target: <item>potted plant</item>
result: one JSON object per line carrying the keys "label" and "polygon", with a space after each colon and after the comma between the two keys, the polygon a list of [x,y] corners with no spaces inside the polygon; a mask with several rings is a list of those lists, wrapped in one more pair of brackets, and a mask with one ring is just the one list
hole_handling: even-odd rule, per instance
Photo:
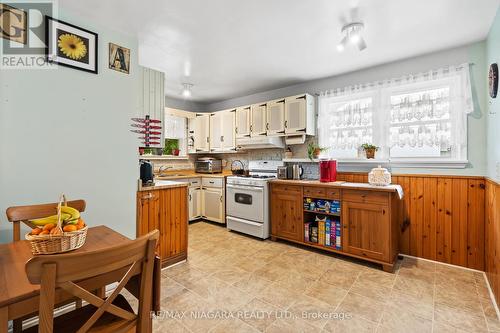
{"label": "potted plant", "polygon": [[367,160],[368,159],[374,159],[375,157],[375,152],[380,148],[376,146],[371,144],[365,143],[366,144],[362,144],[361,147],[365,152]]}
{"label": "potted plant", "polygon": [[314,159],[318,158],[321,152],[325,151],[328,148],[320,147],[314,143],[309,143],[308,146],[307,151],[309,159],[313,160]]}
{"label": "potted plant", "polygon": [[165,145],[163,149],[163,155],[171,155],[178,156],[179,154],[179,140],[177,139],[165,139]]}

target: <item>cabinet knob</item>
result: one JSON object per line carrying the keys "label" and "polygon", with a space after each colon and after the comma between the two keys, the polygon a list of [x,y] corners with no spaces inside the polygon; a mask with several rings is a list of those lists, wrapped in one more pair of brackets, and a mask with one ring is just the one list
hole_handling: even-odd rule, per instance
{"label": "cabinet knob", "polygon": [[287,128],[287,120],[285,120],[284,127]]}

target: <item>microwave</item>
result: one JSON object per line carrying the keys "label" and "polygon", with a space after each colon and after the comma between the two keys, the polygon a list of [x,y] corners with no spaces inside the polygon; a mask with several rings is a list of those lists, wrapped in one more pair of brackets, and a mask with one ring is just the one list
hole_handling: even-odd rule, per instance
{"label": "microwave", "polygon": [[210,158],[201,158],[195,161],[195,172],[198,173],[221,173],[222,171],[222,162],[220,159]]}

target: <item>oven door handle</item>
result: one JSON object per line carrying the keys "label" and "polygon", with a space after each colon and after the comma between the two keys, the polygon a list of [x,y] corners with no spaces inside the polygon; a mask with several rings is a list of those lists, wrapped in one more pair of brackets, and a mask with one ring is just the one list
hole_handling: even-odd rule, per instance
{"label": "oven door handle", "polygon": [[231,188],[243,190],[257,191],[262,192],[264,191],[264,188],[260,187],[244,185],[245,186],[240,186],[231,184],[227,184],[226,187]]}
{"label": "oven door handle", "polygon": [[259,227],[263,225],[263,223],[256,222],[247,220],[245,219],[241,219],[236,217],[230,216],[227,217],[227,218],[234,221],[239,222],[256,226],[260,226]]}

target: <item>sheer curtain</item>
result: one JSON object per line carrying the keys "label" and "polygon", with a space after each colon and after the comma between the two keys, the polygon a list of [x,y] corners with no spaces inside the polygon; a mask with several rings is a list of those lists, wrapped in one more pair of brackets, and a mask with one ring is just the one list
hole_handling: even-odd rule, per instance
{"label": "sheer curtain", "polygon": [[[435,70],[379,81],[329,90],[321,93],[318,99],[319,108],[318,117],[319,145],[329,148],[327,155],[338,158],[357,157],[356,151],[362,143],[372,143],[381,147],[379,157],[388,158],[397,151],[406,153],[397,157],[423,157],[438,156],[459,159],[466,159],[467,133],[467,115],[473,111],[469,64],[465,63],[457,66],[448,66]],[[363,117],[372,117],[369,123]],[[452,153],[441,153],[448,151]]]}

